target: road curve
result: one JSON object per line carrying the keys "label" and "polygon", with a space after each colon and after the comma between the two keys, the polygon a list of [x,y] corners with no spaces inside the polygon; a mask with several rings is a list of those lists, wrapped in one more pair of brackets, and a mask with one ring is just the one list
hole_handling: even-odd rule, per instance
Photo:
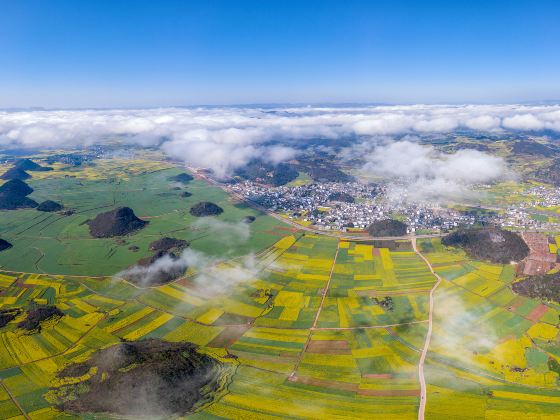
{"label": "road curve", "polygon": [[429,292],[429,307],[428,330],[423,348],[421,354],[418,367],[419,380],[421,389],[419,409],[418,412],[418,420],[424,420],[427,397],[427,391],[424,372],[424,365],[426,357],[430,344],[432,334],[433,324],[434,293],[434,292],[443,279],[435,272],[431,264],[423,254],[417,249],[416,238],[412,238],[411,240],[414,251],[418,254],[427,265],[432,273],[437,279],[437,281]]}
{"label": "road curve", "polygon": [[[321,235],[335,237],[339,239],[355,241],[380,240],[394,240],[403,239],[410,240],[414,250],[426,264],[429,268],[431,273],[436,277],[437,281],[431,289],[429,295],[429,306],[428,329],[425,341],[421,354],[418,367],[418,372],[421,391],[419,408],[418,413],[418,420],[424,420],[427,397],[427,391],[424,370],[424,364],[430,344],[432,334],[433,326],[434,293],[436,289],[442,281],[441,277],[435,272],[432,266],[425,256],[418,250],[416,240],[418,238],[428,238],[445,236],[442,234],[412,235],[392,237],[375,237],[360,235],[339,235],[333,232],[329,232],[300,225],[290,220],[288,220],[239,194],[233,192],[229,190],[222,184],[194,169],[196,168],[186,167],[196,176],[220,188],[233,197],[241,201],[246,203],[251,207],[275,218],[278,220],[291,225],[299,229]],[[295,375],[296,367],[290,376],[292,379]]]}

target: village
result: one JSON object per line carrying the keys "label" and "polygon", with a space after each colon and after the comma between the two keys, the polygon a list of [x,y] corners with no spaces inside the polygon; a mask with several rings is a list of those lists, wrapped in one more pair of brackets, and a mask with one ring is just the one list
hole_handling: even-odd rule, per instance
{"label": "village", "polygon": [[499,207],[442,205],[435,203],[389,199],[386,186],[378,184],[365,184],[357,182],[339,183],[314,183],[303,185],[273,187],[246,180],[227,186],[228,190],[275,213],[286,215],[289,219],[324,230],[339,230],[366,229],[372,222],[396,216],[407,223],[409,233],[420,232],[446,232],[459,226],[494,225],[509,228],[540,231],[558,228],[560,224],[559,215],[546,208],[560,205],[560,193],[559,189],[542,186],[530,188],[523,193],[528,199],[518,203]]}

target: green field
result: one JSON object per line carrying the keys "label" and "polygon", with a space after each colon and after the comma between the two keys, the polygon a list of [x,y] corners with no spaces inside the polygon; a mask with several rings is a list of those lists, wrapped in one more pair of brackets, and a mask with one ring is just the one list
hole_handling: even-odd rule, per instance
{"label": "green field", "polygon": [[[184,189],[193,194],[187,198],[179,197],[180,191],[173,190],[174,184],[168,181],[169,177],[182,171],[178,169],[169,169],[139,175],[125,181],[114,178],[97,180],[77,178],[59,178],[39,180],[33,180],[29,183],[35,190],[30,197],[39,202],[50,198],[77,212],[67,217],[56,213],[43,213],[33,209],[0,212],[0,235],[14,245],[11,249],[0,254],[0,267],[6,270],[56,274],[91,275],[111,275],[131,265],[148,254],[148,243],[165,236],[169,236],[190,241],[193,248],[218,257],[232,257],[258,251],[269,246],[286,233],[282,228],[282,223],[243,204],[231,201],[225,192],[200,180],[191,181]],[[149,225],[137,233],[127,236],[123,243],[114,239],[96,239],[91,237],[85,222],[98,214],[122,206],[131,207],[139,217],[150,221]],[[212,201],[221,206],[225,211],[215,219],[228,222],[238,222],[250,214],[257,218],[250,226],[251,235],[248,240],[231,245],[224,241],[224,235],[205,228],[190,226],[196,218],[189,214],[190,207],[200,201]],[[134,252],[128,250],[132,246],[140,247],[140,251]]]}

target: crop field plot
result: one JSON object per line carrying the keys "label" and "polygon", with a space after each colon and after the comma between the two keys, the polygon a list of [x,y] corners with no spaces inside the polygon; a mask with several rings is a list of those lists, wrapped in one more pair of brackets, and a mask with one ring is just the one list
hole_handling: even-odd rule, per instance
{"label": "crop field plot", "polygon": [[267,269],[265,279],[261,285],[263,290],[269,290],[273,296],[270,301],[271,309],[255,321],[255,325],[271,327],[311,328],[321,300],[321,295],[328,282],[336,253],[338,240],[308,234],[300,237]]}
{"label": "crop field plot", "polygon": [[413,251],[391,251],[387,248],[377,248],[372,245],[355,242],[341,242],[328,294],[318,323],[319,327],[341,328],[365,326],[375,326],[406,323],[427,320],[427,294],[435,281],[434,277],[427,268],[426,264]]}
{"label": "crop field plot", "polygon": [[458,403],[464,408],[465,418],[555,418],[560,410],[559,372],[557,368],[559,357],[559,305],[515,295],[509,286],[514,278],[515,267],[511,265],[495,265],[469,260],[462,252],[451,251],[442,246],[437,239],[421,241],[420,246],[438,274],[445,279],[438,288],[434,296],[435,304],[433,335],[426,363],[426,375],[428,386],[427,418],[456,417]]}

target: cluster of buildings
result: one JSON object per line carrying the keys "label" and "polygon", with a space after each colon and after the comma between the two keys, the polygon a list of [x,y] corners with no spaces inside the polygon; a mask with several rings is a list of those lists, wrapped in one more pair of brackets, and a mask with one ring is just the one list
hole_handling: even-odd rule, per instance
{"label": "cluster of buildings", "polygon": [[508,206],[500,216],[498,221],[501,226],[514,228],[517,227],[522,227],[529,230],[558,230],[560,227],[560,189],[543,185],[539,185],[527,189],[520,193],[524,198],[518,203]]}
{"label": "cluster of buildings", "polygon": [[284,214],[295,221],[311,225],[319,229],[331,230],[366,229],[372,222],[398,215],[407,223],[409,232],[444,232],[460,226],[492,224],[508,228],[544,230],[558,228],[558,224],[544,215],[548,211],[543,211],[543,217],[538,217],[539,207],[560,206],[560,190],[543,187],[535,187],[524,192],[533,199],[495,211],[482,208],[454,209],[430,203],[425,204],[387,198],[385,186],[353,182],[343,183],[314,183],[305,185],[272,187],[249,181],[244,181],[226,187],[232,192],[273,212]]}
{"label": "cluster of buildings", "polygon": [[291,219],[312,225],[318,229],[346,230],[351,228],[358,229],[366,229],[372,222],[389,218],[391,215],[398,214],[406,220],[410,232],[421,230],[437,231],[451,229],[459,225],[474,224],[481,221],[481,216],[473,214],[465,214],[451,209],[420,204],[408,204],[386,199],[384,186],[352,182],[346,183],[315,183],[299,186],[268,187],[251,181],[244,181],[227,187],[230,191],[273,212],[287,215]]}

